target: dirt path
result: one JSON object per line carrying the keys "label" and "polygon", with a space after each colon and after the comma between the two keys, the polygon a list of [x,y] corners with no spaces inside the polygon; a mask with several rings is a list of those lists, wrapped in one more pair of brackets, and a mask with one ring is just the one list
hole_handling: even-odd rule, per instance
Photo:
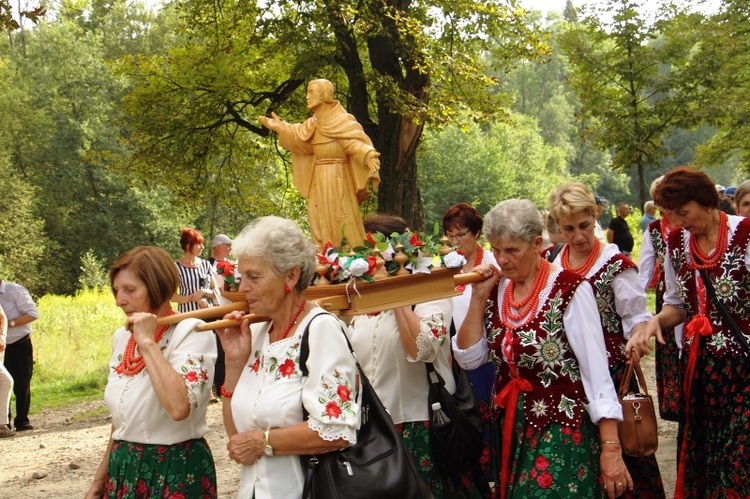
{"label": "dirt path", "polygon": [[[63,411],[45,411],[32,417],[32,422],[38,429],[21,433],[13,438],[0,440],[0,452],[3,457],[0,473],[0,499],[82,498],[103,455],[109,434],[110,424],[107,417],[103,416],[83,421],[72,422],[70,418],[73,413],[84,413],[103,406],[103,402],[92,402]],[[209,406],[208,419],[211,430],[207,438],[214,455],[217,469],[219,498],[237,498],[239,478],[239,467],[226,456],[226,436],[223,429],[219,404]],[[660,420],[660,443],[657,455],[668,498],[674,490],[677,424]],[[649,381],[649,392],[655,394],[652,359],[643,362],[644,373]],[[34,479],[35,474],[45,476]]]}

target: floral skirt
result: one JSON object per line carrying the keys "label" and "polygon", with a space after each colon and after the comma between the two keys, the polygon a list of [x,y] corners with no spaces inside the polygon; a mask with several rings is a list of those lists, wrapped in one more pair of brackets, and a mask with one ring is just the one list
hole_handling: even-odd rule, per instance
{"label": "floral skirt", "polygon": [[201,438],[170,445],[142,444],[118,440],[114,441],[109,458],[105,487],[105,493],[109,499],[144,499],[154,497],[180,499],[201,499],[216,498],[216,475],[213,457],[205,439]]}
{"label": "floral skirt", "polygon": [[481,497],[469,476],[463,475],[453,478],[442,472],[434,461],[430,443],[429,430],[426,422],[411,422],[396,425],[403,438],[406,447],[410,452],[423,479],[430,489],[436,499],[448,499],[477,498]]}
{"label": "floral skirt", "polygon": [[[541,429],[525,424],[521,398],[519,404],[517,409],[510,461],[507,497],[520,499],[531,498],[594,497],[606,497],[606,493],[599,482],[600,468],[599,459],[600,449],[598,428],[585,416],[580,428],[571,428],[554,422]],[[498,452],[501,448],[503,415],[494,427],[498,428]]]}

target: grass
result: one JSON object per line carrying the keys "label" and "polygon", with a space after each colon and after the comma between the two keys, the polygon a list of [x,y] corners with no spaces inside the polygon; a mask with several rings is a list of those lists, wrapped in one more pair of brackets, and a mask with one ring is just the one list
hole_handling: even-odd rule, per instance
{"label": "grass", "polygon": [[31,387],[32,392],[31,415],[47,408],[59,408],[81,402],[102,399],[108,376],[108,364],[114,331],[124,323],[124,315],[116,305],[110,290],[84,290],[72,297],[66,296],[46,295],[38,301],[40,318],[32,324],[35,364]]}

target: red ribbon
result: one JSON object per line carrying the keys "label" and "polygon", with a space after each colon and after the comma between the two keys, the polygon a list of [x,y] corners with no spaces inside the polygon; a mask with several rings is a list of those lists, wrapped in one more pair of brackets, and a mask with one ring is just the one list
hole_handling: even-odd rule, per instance
{"label": "red ribbon", "polygon": [[708,318],[703,314],[696,314],[685,327],[686,340],[692,339],[685,376],[683,383],[683,388],[685,395],[685,400],[686,422],[681,447],[677,478],[675,489],[675,499],[680,499],[684,498],[685,455],[687,448],[687,442],[689,423],[689,418],[692,395],[692,383],[700,348],[700,336],[709,336],[713,334],[713,328]]}
{"label": "red ribbon", "polygon": [[501,391],[494,399],[495,404],[499,407],[505,409],[505,415],[503,429],[502,456],[500,484],[501,489],[501,499],[505,499],[507,495],[510,453],[518,398],[521,391],[528,392],[532,390],[532,386],[527,380],[518,377],[514,377]]}

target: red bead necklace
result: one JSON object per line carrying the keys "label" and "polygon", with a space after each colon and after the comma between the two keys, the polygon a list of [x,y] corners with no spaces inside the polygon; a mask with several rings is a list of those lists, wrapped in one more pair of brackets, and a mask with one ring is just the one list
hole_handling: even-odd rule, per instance
{"label": "red bead necklace", "polygon": [[[306,304],[306,300],[303,299],[301,304],[289,323],[283,333],[280,339],[281,340],[285,339],[294,325],[297,319],[303,310]],[[269,337],[273,330],[273,323],[269,331]]]}
{"label": "red bead necklace", "polygon": [[[506,328],[511,329],[517,329],[523,327],[531,321],[538,306],[540,294],[546,285],[549,276],[550,268],[550,264],[546,259],[542,259],[531,289],[525,298],[518,302],[513,301],[515,286],[515,281],[510,281],[506,287],[503,299],[503,322]],[[517,323],[523,320],[523,323],[516,325],[510,322],[511,320]],[[514,313],[512,309],[518,310],[518,313]]]}
{"label": "red bead necklace", "polygon": [[[122,375],[134,376],[142,371],[145,366],[145,362],[142,356],[135,354],[136,343],[132,333],[122,357],[120,364],[115,368],[115,372]],[[163,337],[164,333],[168,330],[171,325],[166,325],[158,326],[154,335],[154,341],[158,344]],[[176,314],[171,308],[165,315],[165,317]]]}
{"label": "red bead necklace", "polygon": [[601,245],[600,240],[594,237],[593,246],[585,262],[580,267],[574,267],[570,264],[569,255],[570,246],[566,244],[562,251],[561,259],[562,267],[584,277],[586,276],[598,259]]}
{"label": "red bead necklace", "polygon": [[694,270],[701,269],[705,270],[714,267],[723,260],[725,254],[728,246],[728,217],[723,211],[718,211],[719,215],[719,224],[716,244],[712,256],[710,256],[703,252],[695,236],[691,234],[690,241],[690,247],[691,257],[689,265]]}

